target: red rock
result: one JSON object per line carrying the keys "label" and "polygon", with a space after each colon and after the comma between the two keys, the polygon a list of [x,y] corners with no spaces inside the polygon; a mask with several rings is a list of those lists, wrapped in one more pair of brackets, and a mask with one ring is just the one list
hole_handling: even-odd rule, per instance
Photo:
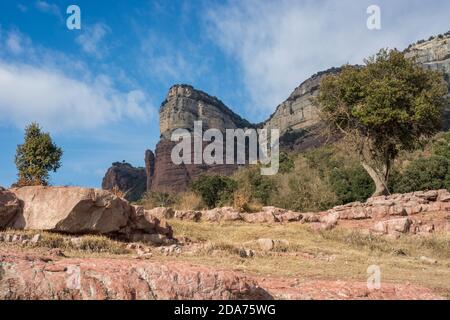
{"label": "red rock", "polygon": [[409,218],[397,218],[399,219],[394,219],[382,221],[379,222],[374,225],[371,230],[376,233],[385,234],[392,234],[394,235],[398,233],[407,233],[410,229],[411,223],[412,225],[412,220]]}
{"label": "red rock", "polygon": [[444,202],[450,202],[450,192],[448,190],[444,189],[438,191],[438,196],[437,201]]}
{"label": "red rock", "polygon": [[18,299],[25,300],[101,300],[109,299],[118,300],[142,300],[215,299],[219,300],[234,299],[271,299],[272,297],[253,280],[233,272],[182,263],[172,263],[150,262],[146,260],[85,258],[81,259],[52,257],[52,260],[44,259],[39,256],[10,253],[0,250],[0,263],[2,274],[0,281],[0,300]]}
{"label": "red rock", "polygon": [[[230,175],[236,171],[238,167],[237,165],[215,165],[193,164],[184,164],[178,165],[174,164],[171,158],[172,150],[176,143],[164,138],[159,141],[156,147],[155,156],[156,157],[155,164],[154,173],[151,184],[151,191],[173,193],[186,191],[190,183],[203,174],[216,175]],[[192,147],[192,159],[194,150]]]}
{"label": "red rock", "polygon": [[279,221],[284,223],[288,222],[292,222],[301,221],[303,217],[303,214],[301,213],[291,211],[287,211],[287,212],[280,214],[277,217]]}
{"label": "red rock", "polygon": [[140,199],[146,191],[147,178],[145,169],[141,168],[136,168],[125,162],[115,162],[107,171],[102,182],[102,189],[111,191],[116,189],[124,193],[124,198],[130,201],[136,201]]}
{"label": "red rock", "polygon": [[202,213],[199,211],[190,210],[186,211],[179,210],[175,211],[175,213],[174,218],[182,220],[188,220],[198,222],[201,218]]}
{"label": "red rock", "polygon": [[280,222],[278,218],[272,213],[267,211],[268,212],[261,212],[244,214],[243,217],[244,221],[248,222],[249,223],[273,223]]}

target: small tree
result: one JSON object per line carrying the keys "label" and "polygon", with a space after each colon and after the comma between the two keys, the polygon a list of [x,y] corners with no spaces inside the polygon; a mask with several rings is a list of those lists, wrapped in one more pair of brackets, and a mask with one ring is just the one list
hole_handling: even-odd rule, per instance
{"label": "small tree", "polygon": [[19,179],[18,184],[20,186],[35,185],[48,185],[49,175],[50,171],[56,172],[61,166],[60,160],[63,153],[62,149],[56,146],[48,133],[43,133],[40,127],[37,123],[33,123],[25,128],[25,139],[24,144],[18,145],[16,153],[15,161],[18,171],[18,175]]}
{"label": "small tree", "polygon": [[316,102],[320,107],[323,120],[328,124],[332,132],[339,132],[348,142],[349,151],[356,152],[360,159],[362,165],[374,182],[376,187],[374,196],[388,193],[388,180],[392,165],[400,150],[414,150],[421,145],[441,128],[447,88],[441,73],[424,69],[414,61],[405,58],[403,54],[395,50],[390,51],[382,49],[377,55],[366,60],[364,67],[344,66],[339,74],[326,76],[321,83],[321,89]]}

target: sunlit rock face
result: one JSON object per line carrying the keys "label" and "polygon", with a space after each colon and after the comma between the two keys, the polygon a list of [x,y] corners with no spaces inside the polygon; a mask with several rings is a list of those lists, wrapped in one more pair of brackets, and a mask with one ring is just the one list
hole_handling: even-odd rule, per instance
{"label": "sunlit rock face", "polygon": [[202,121],[204,131],[211,128],[220,130],[253,127],[248,121],[243,119],[226,106],[222,101],[203,92],[195,89],[191,86],[187,85],[175,85],[169,91],[166,99],[163,103],[160,110],[160,130],[162,138],[170,139],[171,134],[174,130],[182,128],[191,130],[194,126],[194,121]]}
{"label": "sunlit rock face", "polygon": [[415,57],[419,63],[423,64],[426,67],[433,70],[440,70],[446,73],[448,81],[448,76],[450,73],[450,31],[444,35],[439,36],[434,38],[427,41],[421,41],[411,46],[405,50],[405,56],[409,58]]}

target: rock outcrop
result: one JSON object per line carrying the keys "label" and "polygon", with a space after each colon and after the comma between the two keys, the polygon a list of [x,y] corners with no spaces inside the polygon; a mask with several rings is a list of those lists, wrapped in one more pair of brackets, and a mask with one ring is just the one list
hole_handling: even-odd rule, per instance
{"label": "rock outcrop", "polygon": [[0,228],[9,228],[21,230],[39,230],[72,234],[100,234],[112,236],[125,240],[149,242],[155,244],[161,244],[170,242],[173,234],[172,229],[164,219],[159,219],[139,206],[132,206],[126,201],[107,191],[103,190],[72,187],[26,187],[0,191]]}
{"label": "rock outcrop", "polygon": [[108,170],[102,182],[102,189],[107,190],[117,190],[123,193],[125,198],[130,201],[135,201],[139,200],[147,189],[147,178],[146,169],[142,168],[136,168],[125,162],[115,162]]}
{"label": "rock outcrop", "polygon": [[24,187],[10,190],[24,203],[22,214],[18,215],[10,225],[13,229],[38,230],[44,230],[69,233],[93,233],[104,234],[116,232],[127,225],[132,210],[130,205],[125,201],[104,190],[80,188],[76,187]]}
{"label": "rock outcrop", "polygon": [[194,121],[202,121],[204,130],[212,128],[222,131],[229,129],[252,127],[251,123],[237,115],[220,100],[194,88],[188,85],[174,85],[169,91],[165,101],[162,104],[160,110],[160,130],[162,138],[170,139],[172,132],[177,129],[185,129],[192,130],[194,126]]}
{"label": "rock outcrop", "polygon": [[[239,167],[236,165],[228,165],[224,164],[208,165],[204,164],[200,165],[194,164],[182,164],[178,165],[174,164],[171,158],[171,152],[176,143],[166,139],[161,139],[156,147],[156,157],[154,174],[152,178],[151,191],[173,193],[185,191],[193,180],[203,174],[218,175],[230,175]],[[193,154],[191,156],[193,159]]]}
{"label": "rock outcrop", "polygon": [[440,70],[449,76],[450,72],[450,31],[443,35],[431,38],[427,41],[420,41],[408,47],[405,51],[405,56],[409,58],[415,58],[417,62],[421,63],[425,67],[432,70]]}
{"label": "rock outcrop", "polygon": [[53,257],[44,257],[34,254],[16,254],[6,253],[0,250],[0,300],[131,300],[225,300],[248,299],[252,300],[273,299],[268,293],[257,285],[256,281],[231,271],[218,270],[213,268],[192,265],[181,263],[166,263],[127,259],[80,259],[72,258],[68,259]]}
{"label": "rock outcrop", "polygon": [[288,98],[288,99],[279,105],[269,119],[262,124],[263,127],[269,129],[279,129],[281,135],[289,132],[292,134],[296,132],[301,132],[317,125],[320,121],[316,106],[313,105],[312,99],[318,95],[321,80],[326,76],[331,74],[335,74],[339,72],[341,68],[331,68],[331,69],[317,73],[305,81],[296,88]]}

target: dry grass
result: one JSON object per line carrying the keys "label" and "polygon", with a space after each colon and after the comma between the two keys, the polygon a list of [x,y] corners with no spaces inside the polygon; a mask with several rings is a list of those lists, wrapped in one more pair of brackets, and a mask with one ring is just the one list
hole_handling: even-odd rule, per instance
{"label": "dry grass", "polygon": [[202,200],[198,195],[193,192],[186,192],[178,195],[176,202],[174,206],[174,209],[179,210],[200,210],[204,208],[205,208],[205,206]]}
{"label": "dry grass", "polygon": [[30,247],[47,248],[51,249],[56,248],[66,251],[77,251],[85,253],[85,254],[100,253],[111,255],[121,255],[131,253],[126,247],[125,244],[111,239],[104,236],[90,235],[79,237],[80,240],[78,244],[75,244],[70,240],[75,237],[56,233],[44,232],[28,231],[8,230],[3,232],[5,234],[19,235],[31,237],[38,233],[41,235],[41,239],[36,243],[29,243],[24,246]]}
{"label": "dry grass", "polygon": [[[205,242],[205,247],[193,255],[180,255],[177,259],[255,274],[288,277],[302,277],[318,279],[349,280],[367,281],[367,267],[373,264],[380,266],[383,281],[406,283],[414,283],[429,287],[450,296],[450,234],[438,234],[428,237],[405,236],[395,240],[363,234],[359,232],[340,229],[326,232],[313,231],[306,225],[295,223],[283,225],[260,225],[240,223],[196,223],[172,220],[172,224],[175,232],[175,236],[185,236],[195,241]],[[260,238],[270,238],[276,240],[287,240],[288,244],[282,245],[271,252],[263,252],[258,246],[256,240]],[[255,253],[254,258],[242,258],[240,253],[243,248],[254,249]],[[426,264],[420,260],[421,255],[436,259],[439,263],[432,265]]]}

